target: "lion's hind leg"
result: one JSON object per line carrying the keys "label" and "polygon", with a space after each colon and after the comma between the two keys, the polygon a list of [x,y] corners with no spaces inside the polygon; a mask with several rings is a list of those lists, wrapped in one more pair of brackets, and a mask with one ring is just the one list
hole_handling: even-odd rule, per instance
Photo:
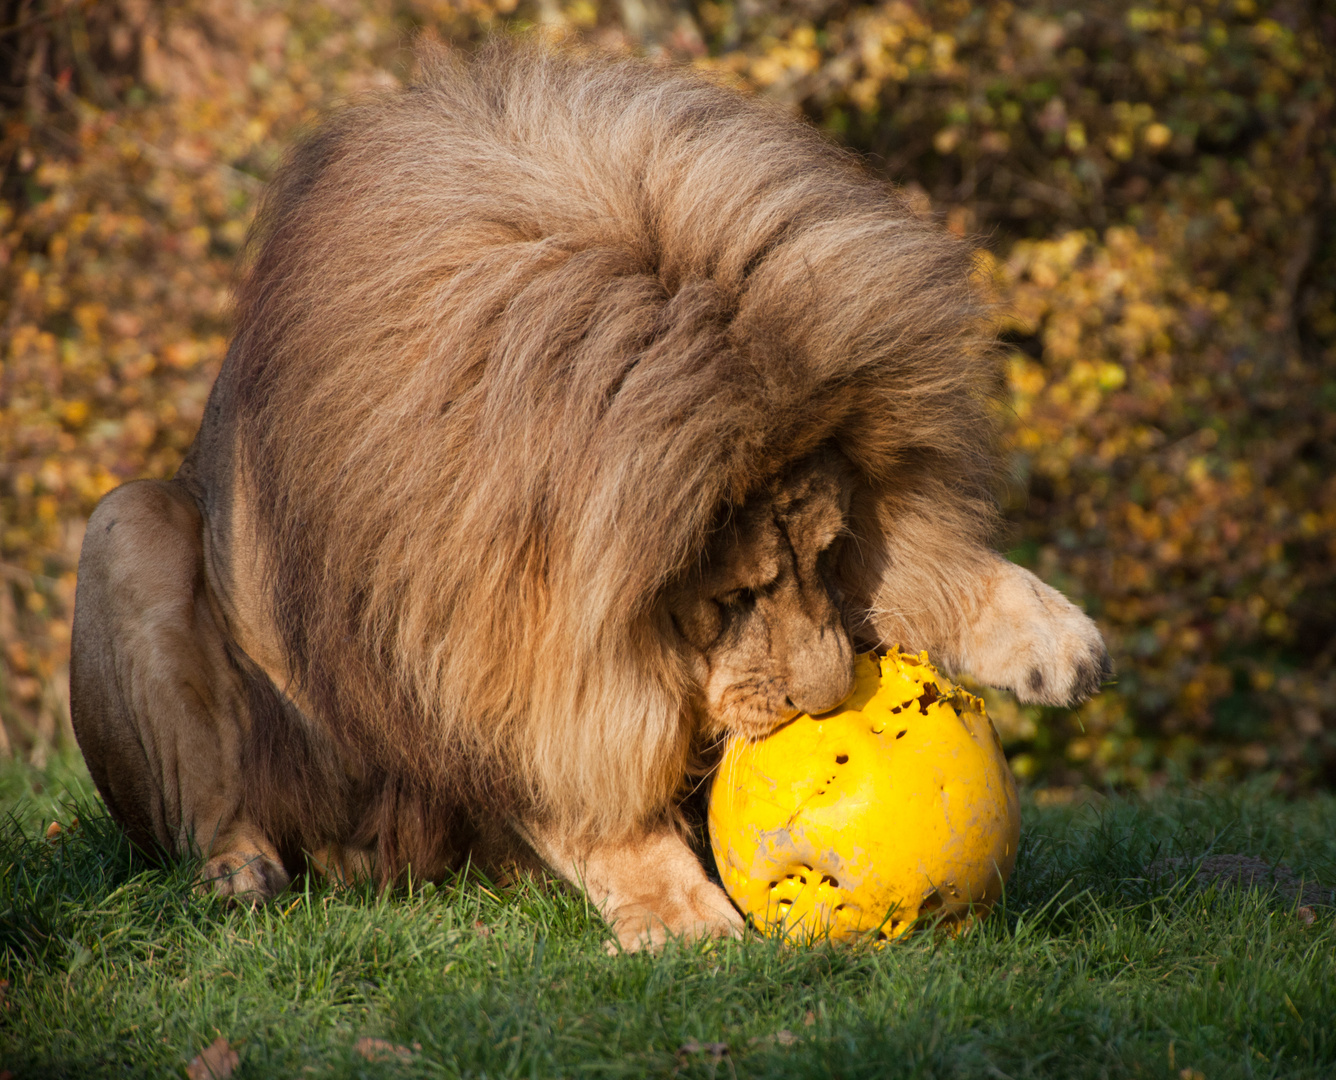
{"label": "lion's hind leg", "polygon": [[91,517],[81,552],[71,651],[71,710],[76,734],[91,773],[111,812],[139,846],[179,854],[197,852],[205,857],[200,886],[222,895],[266,899],[286,887],[290,879],[273,843],[245,813],[241,752],[248,725],[244,681],[228,654],[224,632],[210,604],[202,550],[201,516],[192,499],[174,483],[143,481],[119,487],[101,501]]}

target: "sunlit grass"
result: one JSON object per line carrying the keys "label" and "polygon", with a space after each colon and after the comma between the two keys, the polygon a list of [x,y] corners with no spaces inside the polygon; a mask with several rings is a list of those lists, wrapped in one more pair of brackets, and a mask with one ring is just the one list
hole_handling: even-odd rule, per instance
{"label": "sunlit grass", "polygon": [[[1336,879],[1336,799],[1278,802],[1256,787],[1064,808],[1028,806],[1020,859],[1003,909],[963,939],[920,937],[885,949],[787,948],[766,940],[670,948],[660,957],[606,955],[604,927],[578,895],[539,881],[498,889],[474,878],[392,895],[305,885],[259,911],[231,909],[190,891],[191,866],[150,867],[131,851],[92,796],[76,762],[57,760],[41,773],[11,765],[0,782],[14,816],[5,834],[0,899],[0,978],[10,981],[0,1016],[0,1065],[18,1077],[182,1075],[186,1062],[221,1034],[240,1052],[239,1076],[741,1076],[774,1077],[974,1076],[1323,1077],[1336,1070],[1336,924],[1330,907],[1316,907],[1311,924],[1278,895],[1157,885],[1141,873],[1154,857],[1235,852],[1281,859],[1311,878]],[[51,843],[42,837],[54,806],[61,821],[80,820]],[[403,1051],[358,1052],[363,1037],[379,1038]]]}

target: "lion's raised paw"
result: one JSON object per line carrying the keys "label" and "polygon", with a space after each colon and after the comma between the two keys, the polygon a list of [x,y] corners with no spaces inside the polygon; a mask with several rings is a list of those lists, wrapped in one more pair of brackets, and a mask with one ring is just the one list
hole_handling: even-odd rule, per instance
{"label": "lion's raised paw", "polygon": [[996,570],[987,590],[987,602],[962,638],[958,667],[985,684],[1013,691],[1020,702],[1072,707],[1094,695],[1113,675],[1113,668],[1101,634],[1094,622],[1060,593],[1025,570],[999,559]]}

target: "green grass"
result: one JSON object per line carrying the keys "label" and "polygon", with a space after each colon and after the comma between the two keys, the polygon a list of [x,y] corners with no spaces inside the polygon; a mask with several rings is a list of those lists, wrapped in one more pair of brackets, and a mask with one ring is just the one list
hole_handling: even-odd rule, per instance
{"label": "green grass", "polygon": [[[59,759],[40,772],[8,765],[0,783],[11,816],[0,859],[0,976],[10,983],[0,1014],[0,1065],[16,1077],[183,1076],[186,1062],[220,1034],[241,1054],[237,1077],[517,1076],[522,1077],[1188,1077],[1336,1076],[1336,919],[1322,906],[1310,926],[1274,894],[1151,886],[1139,874],[1155,856],[1237,852],[1283,859],[1311,877],[1336,881],[1336,798],[1281,803],[1254,787],[1071,808],[1026,808],[1023,847],[1004,908],[963,939],[920,937],[885,948],[787,948],[766,940],[669,948],[661,957],[605,955],[603,926],[578,896],[539,882],[501,890],[472,879],[391,896],[310,886],[256,912],[232,909],[190,891],[191,865],[151,868],[131,852],[92,795],[77,762]],[[41,836],[64,787],[73,794],[56,816],[81,823],[52,844]],[[366,1035],[411,1049],[368,1061],[354,1046]]]}

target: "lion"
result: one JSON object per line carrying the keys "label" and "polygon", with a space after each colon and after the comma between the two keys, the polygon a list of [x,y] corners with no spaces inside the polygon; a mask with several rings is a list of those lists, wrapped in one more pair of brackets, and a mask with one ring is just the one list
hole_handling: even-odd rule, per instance
{"label": "lion", "polygon": [[470,60],[426,46],[417,84],[346,107],[296,146],[263,197],[236,293],[236,330],[194,443],[172,480],[131,482],[108,493],[91,516],[81,556],[72,642],[71,699],[76,735],[106,806],[138,845],[171,855],[200,853],[202,888],[253,902],[275,896],[305,867],[345,876],[440,878],[464,864],[542,866],[584,890],[625,949],[742,931],[742,919],[693,851],[681,804],[723,737],[759,738],[798,715],[833,709],[849,692],[855,653],[899,644],[1033,703],[1075,703],[1097,691],[1110,665],[1097,627],[1056,591],[995,553],[999,362],[967,245],[920,215],[857,160],[776,107],[680,70],[537,44],[492,42]]}

